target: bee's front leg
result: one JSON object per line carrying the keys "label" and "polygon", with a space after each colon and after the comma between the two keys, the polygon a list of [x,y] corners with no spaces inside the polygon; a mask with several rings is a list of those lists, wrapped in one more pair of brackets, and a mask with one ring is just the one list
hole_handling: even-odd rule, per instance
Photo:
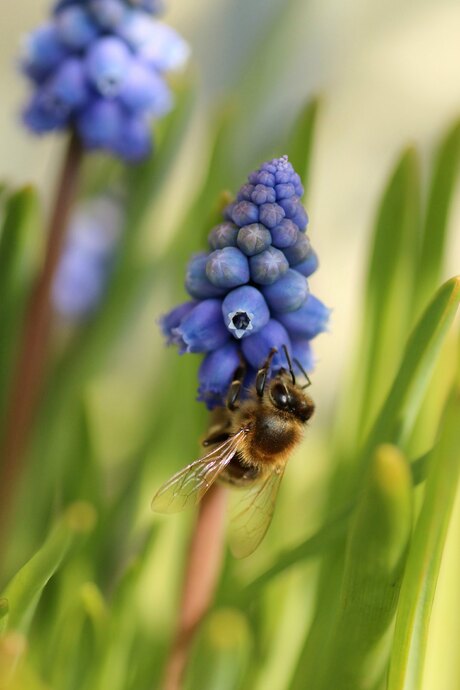
{"label": "bee's front leg", "polygon": [[235,411],[238,407],[238,400],[240,396],[243,385],[244,378],[246,374],[246,364],[242,358],[240,365],[235,372],[234,377],[229,389],[227,397],[227,408],[231,411]]}
{"label": "bee's front leg", "polygon": [[257,372],[255,385],[258,398],[263,398],[264,391],[272,360],[274,356],[277,352],[277,348],[272,348],[269,353],[266,360],[262,366]]}

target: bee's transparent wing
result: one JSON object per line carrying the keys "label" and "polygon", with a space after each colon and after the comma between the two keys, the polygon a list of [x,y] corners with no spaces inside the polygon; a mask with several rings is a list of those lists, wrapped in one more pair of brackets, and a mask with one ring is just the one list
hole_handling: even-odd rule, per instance
{"label": "bee's transparent wing", "polygon": [[242,558],[251,554],[258,546],[264,537],[272,520],[276,499],[280,483],[284,473],[284,467],[277,467],[260,483],[255,484],[247,489],[239,489],[234,491],[229,530],[229,539],[232,552],[236,558]]}
{"label": "bee's transparent wing", "polygon": [[220,474],[225,468],[238,450],[247,430],[241,429],[203,457],[190,464],[170,478],[159,490],[154,497],[151,504],[152,510],[162,513],[171,513],[178,512],[193,504],[198,503]]}

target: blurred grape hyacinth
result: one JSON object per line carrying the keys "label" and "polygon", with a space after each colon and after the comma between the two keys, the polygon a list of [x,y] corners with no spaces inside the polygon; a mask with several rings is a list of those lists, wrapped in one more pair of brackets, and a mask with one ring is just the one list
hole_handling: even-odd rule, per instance
{"label": "blurred grape hyacinth", "polygon": [[180,353],[193,352],[206,354],[199,372],[199,400],[204,401],[210,409],[224,404],[227,391],[237,367],[244,360],[248,371],[246,381],[248,386],[253,383],[257,369],[262,365],[272,347],[279,350],[272,363],[271,376],[286,365],[282,351],[283,344],[307,372],[313,369],[313,359],[310,341],[327,328],[329,309],[317,298],[310,294],[307,279],[318,267],[318,260],[306,233],[308,218],[301,201],[303,189],[299,176],[287,159],[287,155],[265,163],[248,177],[248,182],[242,186],[235,201],[224,210],[224,222],[213,228],[208,237],[210,251],[193,256],[188,267],[185,286],[194,301],[184,303],[162,318],[161,326],[169,344],[177,344]]}
{"label": "blurred grape hyacinth", "polygon": [[55,311],[62,320],[69,322],[80,322],[96,311],[105,292],[122,230],[123,214],[121,202],[117,199],[107,195],[92,200],[80,205],[75,212],[69,226],[68,237],[57,270],[52,289],[52,303]]}
{"label": "blurred grape hyacinth", "polygon": [[103,149],[125,160],[134,162],[145,158],[151,150],[151,124],[154,119],[162,117],[173,107],[173,97],[165,78],[166,73],[181,69],[189,57],[189,46],[176,31],[153,16],[161,11],[162,3],[152,0],[61,0],[55,7],[51,19],[26,37],[21,63],[24,72],[32,82],[34,89],[31,99],[23,114],[24,122],[34,133],[41,134],[51,131],[68,129],[75,130],[86,149]]}

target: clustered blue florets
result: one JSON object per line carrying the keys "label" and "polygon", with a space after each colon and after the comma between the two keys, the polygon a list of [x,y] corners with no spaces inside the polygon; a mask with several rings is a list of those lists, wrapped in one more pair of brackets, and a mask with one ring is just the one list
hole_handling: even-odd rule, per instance
{"label": "clustered blue florets", "polygon": [[307,279],[318,268],[318,259],[306,234],[308,218],[300,199],[304,192],[300,178],[285,156],[267,162],[249,176],[248,182],[241,187],[236,199],[224,211],[225,221],[211,230],[208,238],[210,251],[195,255],[188,265],[185,286],[193,301],[184,303],[163,317],[161,324],[168,341],[177,345],[181,353],[189,352],[206,353],[199,374],[199,398],[211,408],[224,404],[227,391],[236,370],[243,358],[248,370],[246,384],[250,385],[254,380],[257,369],[263,364],[272,347],[279,351],[272,361],[271,374],[286,366],[282,349],[285,345],[293,358],[307,371],[313,370],[313,360],[310,341],[326,328],[330,310],[309,291]]}
{"label": "clustered blue florets", "polygon": [[182,37],[170,27],[152,16],[161,10],[162,3],[154,0],[62,0],[56,6],[51,19],[29,35],[25,41],[22,67],[35,86],[35,91],[24,113],[24,121],[33,132],[40,133],[71,128],[76,130],[84,146],[89,149],[104,149],[128,161],[137,161],[149,154],[151,147],[151,121],[168,113],[172,106],[172,94],[165,80],[165,73],[181,68],[189,56],[189,47]]}

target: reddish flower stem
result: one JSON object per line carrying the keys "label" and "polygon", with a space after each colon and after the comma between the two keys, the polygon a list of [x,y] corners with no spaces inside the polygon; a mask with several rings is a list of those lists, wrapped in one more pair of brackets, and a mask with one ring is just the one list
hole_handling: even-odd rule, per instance
{"label": "reddish flower stem", "polygon": [[214,484],[201,501],[199,512],[190,545],[183,586],[181,607],[175,636],[166,669],[163,690],[180,690],[196,631],[212,603],[220,572],[223,555],[226,505],[226,489],[219,484]]}
{"label": "reddish flower stem", "polygon": [[41,271],[32,292],[26,312],[22,337],[19,347],[17,363],[13,374],[9,401],[0,453],[0,554],[3,553],[10,514],[22,468],[24,455],[26,451],[38,404],[45,373],[52,318],[50,291],[66,233],[71,207],[76,194],[83,150],[77,136],[72,134],[69,141],[58,183],[54,205],[50,219],[45,254]]}

